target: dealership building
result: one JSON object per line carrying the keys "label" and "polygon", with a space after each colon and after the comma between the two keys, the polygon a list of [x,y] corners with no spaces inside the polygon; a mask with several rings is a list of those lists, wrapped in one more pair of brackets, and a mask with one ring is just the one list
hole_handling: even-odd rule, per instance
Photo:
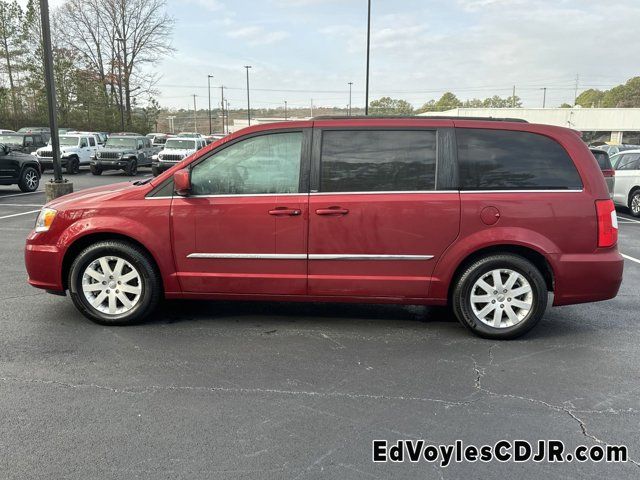
{"label": "dealership building", "polygon": [[442,112],[429,112],[420,115],[427,116],[435,116],[442,115],[449,116],[472,117],[516,118],[525,120],[531,123],[547,124],[571,128],[582,132],[585,142],[590,143],[598,141],[616,144],[624,143],[636,145],[640,144],[640,108],[578,108],[457,108]]}

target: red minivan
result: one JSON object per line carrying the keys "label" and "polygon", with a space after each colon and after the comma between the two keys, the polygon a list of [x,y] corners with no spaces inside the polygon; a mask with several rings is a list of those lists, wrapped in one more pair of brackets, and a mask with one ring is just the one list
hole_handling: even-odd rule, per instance
{"label": "red minivan", "polygon": [[616,213],[598,164],[578,135],[572,130],[511,120],[435,118],[319,118],[318,119],[254,126],[219,140],[155,178],[84,190],[55,200],[44,207],[26,244],[26,262],[30,285],[63,295],[68,291],[77,308],[91,320],[108,325],[132,324],[148,317],[162,298],[352,302],[449,305],[462,323],[479,336],[502,339],[517,337],[532,328],[543,316],[551,292],[554,306],[613,299],[622,281],[623,261],[618,251]]}

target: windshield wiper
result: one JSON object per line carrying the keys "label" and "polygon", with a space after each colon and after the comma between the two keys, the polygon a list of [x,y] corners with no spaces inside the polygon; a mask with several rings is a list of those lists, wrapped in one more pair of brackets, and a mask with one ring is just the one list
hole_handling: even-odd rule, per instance
{"label": "windshield wiper", "polygon": [[154,177],[150,177],[144,180],[138,180],[133,182],[133,185],[139,186],[140,185],[144,185],[150,182]]}

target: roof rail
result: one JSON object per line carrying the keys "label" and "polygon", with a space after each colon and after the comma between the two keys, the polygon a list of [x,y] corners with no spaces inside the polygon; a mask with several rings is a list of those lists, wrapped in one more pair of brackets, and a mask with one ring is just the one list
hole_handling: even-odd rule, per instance
{"label": "roof rail", "polygon": [[311,120],[351,120],[396,119],[419,119],[423,120],[425,119],[466,120],[485,121],[508,122],[528,123],[528,121],[523,119],[506,117],[502,118],[496,117],[477,117],[455,116],[409,116],[399,115],[377,116],[365,116],[361,115],[355,116],[334,116],[328,115],[326,116],[320,116],[312,117]]}

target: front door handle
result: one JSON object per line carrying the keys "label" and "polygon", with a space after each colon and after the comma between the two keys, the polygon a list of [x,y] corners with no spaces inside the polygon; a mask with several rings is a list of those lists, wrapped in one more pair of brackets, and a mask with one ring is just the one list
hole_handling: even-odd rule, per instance
{"label": "front door handle", "polygon": [[276,208],[271,210],[270,209],[268,213],[273,216],[297,216],[301,215],[301,210],[299,209],[292,209],[285,207],[278,207]]}
{"label": "front door handle", "polygon": [[338,206],[333,206],[328,208],[322,209],[318,209],[315,211],[317,215],[330,216],[340,216],[345,215],[349,213],[349,210]]}

